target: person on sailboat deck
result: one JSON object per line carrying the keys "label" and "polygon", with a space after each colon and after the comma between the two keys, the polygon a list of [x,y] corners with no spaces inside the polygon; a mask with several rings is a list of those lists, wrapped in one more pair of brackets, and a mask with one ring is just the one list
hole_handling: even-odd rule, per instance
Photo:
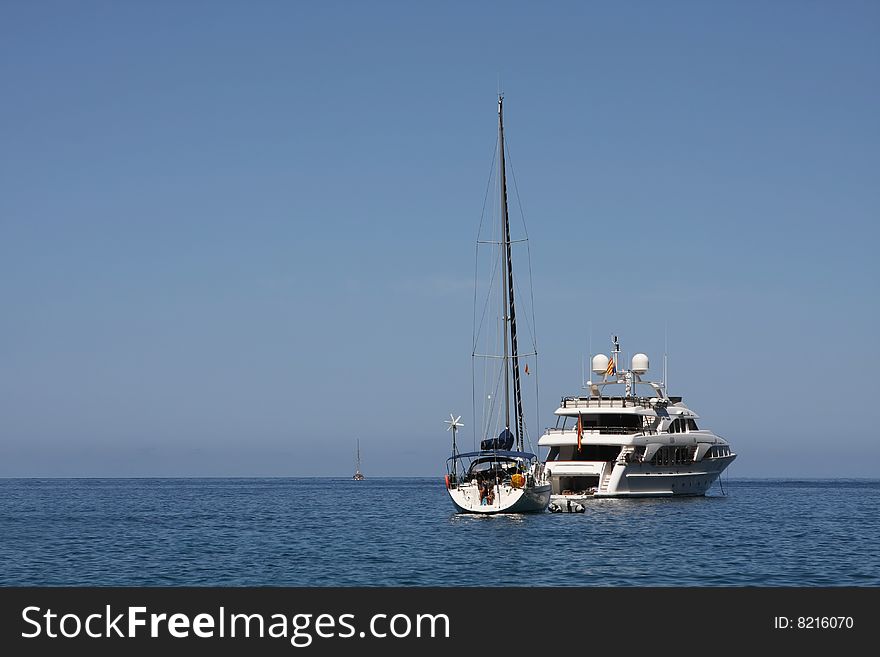
{"label": "person on sailboat deck", "polygon": [[488,503],[489,490],[489,486],[487,481],[480,480],[478,483],[478,487],[480,498],[480,505],[482,506]]}

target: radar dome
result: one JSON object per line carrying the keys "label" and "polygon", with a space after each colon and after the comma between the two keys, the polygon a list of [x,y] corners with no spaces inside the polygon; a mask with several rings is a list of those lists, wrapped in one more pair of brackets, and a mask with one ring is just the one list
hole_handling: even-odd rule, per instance
{"label": "radar dome", "polygon": [[634,373],[641,374],[645,373],[649,368],[649,360],[648,356],[642,353],[637,353],[632,358],[632,365],[631,369]]}
{"label": "radar dome", "polygon": [[603,354],[596,354],[592,359],[592,371],[597,374],[604,374],[607,369],[609,361],[609,357]]}

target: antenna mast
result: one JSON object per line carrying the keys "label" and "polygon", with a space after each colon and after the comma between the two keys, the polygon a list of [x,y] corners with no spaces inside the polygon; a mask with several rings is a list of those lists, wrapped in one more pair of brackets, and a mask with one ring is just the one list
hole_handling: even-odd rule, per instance
{"label": "antenna mast", "polygon": [[612,357],[614,364],[615,371],[619,372],[620,369],[619,364],[619,356],[620,350],[618,336],[614,335],[613,338],[613,346]]}
{"label": "antenna mast", "polygon": [[668,392],[668,322],[664,331],[664,346],[663,369],[663,386],[664,392],[667,398],[669,397]]}

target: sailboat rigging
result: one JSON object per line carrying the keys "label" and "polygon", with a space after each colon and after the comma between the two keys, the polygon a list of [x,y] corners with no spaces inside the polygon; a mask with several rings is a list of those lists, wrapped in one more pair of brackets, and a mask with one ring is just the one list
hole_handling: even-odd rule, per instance
{"label": "sailboat rigging", "polygon": [[[458,454],[455,438],[458,426],[462,426],[453,415],[450,427],[453,433],[453,454],[447,461],[446,487],[457,511],[473,513],[518,513],[544,511],[549,506],[551,488],[544,475],[543,466],[536,455],[525,451],[525,428],[517,326],[512,244],[509,218],[503,108],[503,96],[498,97],[498,165],[500,239],[493,243],[500,247],[500,327],[502,345],[500,382],[503,386],[503,404],[500,420],[502,431],[495,437],[489,413],[483,425],[484,432],[479,451]],[[475,334],[474,357],[478,357]],[[495,406],[490,402],[488,412]]]}

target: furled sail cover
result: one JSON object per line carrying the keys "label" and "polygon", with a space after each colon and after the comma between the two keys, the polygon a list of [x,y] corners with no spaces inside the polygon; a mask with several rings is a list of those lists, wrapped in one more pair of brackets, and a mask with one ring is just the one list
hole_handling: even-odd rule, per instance
{"label": "furled sail cover", "polygon": [[481,440],[481,450],[503,450],[507,451],[511,449],[513,445],[514,439],[513,435],[509,429],[505,428],[499,435],[497,438],[492,438]]}

